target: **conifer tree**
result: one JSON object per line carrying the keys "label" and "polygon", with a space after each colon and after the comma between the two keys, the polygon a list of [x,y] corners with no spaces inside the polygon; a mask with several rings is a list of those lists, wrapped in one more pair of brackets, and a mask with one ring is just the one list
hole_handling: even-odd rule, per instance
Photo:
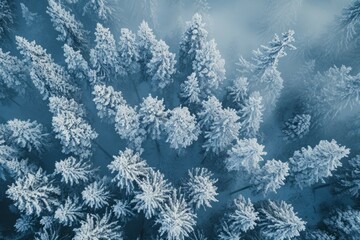
{"label": "conifer tree", "polygon": [[171,53],[167,44],[163,40],[158,40],[151,50],[151,57],[150,61],[146,65],[147,70],[146,71],[148,78],[151,82],[153,89],[162,89],[174,81],[172,78],[176,71],[175,66],[176,62],[175,58],[175,54]]}
{"label": "conifer tree", "polygon": [[203,97],[214,93],[225,79],[226,78],[225,73],[226,73],[225,68],[225,60],[221,56],[214,39],[204,44],[203,48],[196,50],[196,54],[195,59],[193,62],[193,70],[196,74],[196,76],[199,82],[200,88],[202,91]]}
{"label": "conifer tree", "polygon": [[9,32],[14,22],[14,15],[10,6],[10,4],[9,0],[0,0],[0,37],[3,37],[3,35]]}
{"label": "conifer tree", "polygon": [[203,145],[207,153],[210,151],[217,154],[222,151],[226,150],[231,144],[231,143],[237,139],[241,126],[239,122],[239,116],[237,115],[235,110],[230,108],[222,109],[221,110],[216,118],[212,122],[208,130],[205,130],[205,141]]}
{"label": "conifer tree", "polygon": [[83,29],[83,25],[79,21],[75,19],[75,16],[68,11],[59,3],[54,0],[48,0],[48,6],[46,11],[50,16],[54,27],[59,33],[57,40],[62,41],[71,46],[81,48],[86,42],[86,33]]}
{"label": "conifer tree", "polygon": [[339,68],[335,66],[330,68],[324,74],[318,73],[315,77],[316,81],[316,85],[311,86],[308,92],[309,96],[308,109],[320,124],[325,124],[326,121],[334,119],[339,116],[342,116],[342,113],[354,112],[356,115],[358,112],[356,106],[358,106],[360,102],[360,90],[359,86],[360,82],[360,74],[354,75],[350,74],[352,68],[343,65]]}
{"label": "conifer tree", "polygon": [[33,173],[29,173],[19,178],[13,183],[9,187],[6,193],[9,198],[14,201],[14,205],[22,212],[24,212],[28,215],[36,214],[36,216],[40,216],[45,210],[50,212],[54,211],[54,206],[57,206],[59,203],[56,196],[60,195],[60,189],[52,185],[52,181],[41,168],[37,172]]}
{"label": "conifer tree", "polygon": [[101,80],[110,81],[118,74],[122,74],[123,70],[119,63],[119,57],[114,37],[108,28],[103,27],[103,25],[97,22],[95,36],[95,41],[96,45],[90,52],[90,59],[92,66],[96,71],[98,76]]}
{"label": "conifer tree", "polygon": [[149,26],[147,22],[144,21],[140,24],[139,29],[137,35],[137,43],[139,50],[139,59],[141,67],[143,74],[146,72],[146,68],[147,64],[151,61],[154,46],[157,44],[157,41],[154,34],[152,29]]}
{"label": "conifer tree", "polygon": [[329,217],[324,219],[324,223],[329,231],[337,238],[335,239],[344,239],[355,240],[360,233],[359,227],[360,221],[360,211],[358,210],[353,209],[349,207],[350,208],[344,209],[336,209]]}
{"label": "conifer tree", "polygon": [[94,210],[100,209],[104,207],[109,205],[110,195],[110,193],[104,181],[100,180],[101,181],[96,181],[87,185],[81,193],[84,204],[85,204],[91,208],[96,209]]}
{"label": "conifer tree", "polygon": [[81,221],[81,227],[74,229],[75,235],[73,240],[99,240],[103,239],[112,240],[123,240],[123,236],[120,225],[117,220],[112,220],[112,215],[106,211],[105,214],[101,216],[91,214],[87,214],[85,220]]}
{"label": "conifer tree", "polygon": [[252,92],[249,97],[241,108],[238,113],[239,114],[242,128],[241,131],[242,135],[246,137],[256,137],[259,132],[260,126],[263,120],[262,118],[263,114],[263,110],[264,110],[262,101],[263,99],[259,92]]}
{"label": "conifer tree", "polygon": [[197,140],[200,132],[195,116],[190,113],[187,107],[178,107],[172,110],[171,110],[169,119],[165,122],[165,130],[167,134],[167,138],[166,142],[170,142],[170,147],[179,150],[185,148],[190,145]]}
{"label": "conifer tree", "polygon": [[59,139],[62,145],[62,152],[66,154],[72,153],[78,156],[83,159],[89,158],[92,154],[91,148],[92,142],[98,135],[92,127],[82,118],[77,116],[73,113],[67,112],[69,113],[61,113],[53,117],[52,120],[53,129],[56,134],[55,138]]}
{"label": "conifer tree", "polygon": [[126,104],[122,104],[118,106],[117,111],[115,117],[115,131],[119,134],[121,138],[129,141],[129,145],[133,147],[138,150],[141,148],[141,144],[144,139],[145,131],[142,127],[140,123],[140,117],[135,108],[132,107]]}
{"label": "conifer tree", "polygon": [[26,63],[29,64],[30,70],[30,76],[32,80],[34,85],[39,91],[43,97],[44,100],[49,98],[51,96],[64,96],[69,97],[75,93],[78,89],[70,83],[70,78],[63,67],[55,63],[50,54],[46,53],[46,51],[40,45],[36,45],[35,41],[30,42],[22,37],[16,36],[17,46],[21,53],[24,57]]}
{"label": "conifer tree", "polygon": [[356,156],[352,158],[348,161],[348,165],[344,167],[343,171],[337,175],[340,191],[344,191],[348,192],[351,196],[356,197],[358,197],[360,194],[360,155],[356,155]]}
{"label": "conifer tree", "polygon": [[103,119],[110,122],[110,123],[114,123],[117,110],[117,108],[121,105],[127,104],[122,95],[122,92],[118,91],[117,90],[116,92],[112,86],[108,86],[101,84],[96,84],[92,93],[94,97],[93,100],[95,104],[98,111],[98,116]]}
{"label": "conifer tree", "polygon": [[195,59],[196,51],[202,49],[206,45],[207,37],[208,33],[205,28],[205,24],[202,19],[202,17],[199,13],[195,13],[191,21],[187,22],[187,28],[185,32],[182,37],[180,44],[179,57],[179,63],[181,71],[188,71],[192,69],[192,65]]}
{"label": "conifer tree", "polygon": [[243,77],[238,77],[240,78],[235,78],[231,85],[227,88],[230,99],[234,105],[234,107],[238,108],[243,105],[248,97],[248,86],[249,84],[247,78]]}
{"label": "conifer tree", "polygon": [[310,126],[311,122],[311,116],[307,114],[299,114],[285,122],[285,126],[283,130],[282,131],[285,136],[285,140],[290,141],[292,141],[303,138],[309,131]]}
{"label": "conifer tree", "polygon": [[130,194],[134,190],[135,184],[139,183],[142,178],[148,175],[149,168],[145,160],[141,159],[140,154],[135,152],[130,149],[125,149],[125,151],[119,151],[119,155],[114,157],[113,161],[108,165],[108,169],[113,173],[116,173],[115,177],[111,181],[116,182],[117,186],[121,188],[121,189],[125,189],[127,194]]}
{"label": "conifer tree", "polygon": [[25,72],[26,68],[24,62],[20,60],[16,57],[15,56],[11,56],[9,52],[4,52],[0,47],[0,79],[1,77],[0,85],[1,85],[5,88],[11,89],[12,90],[19,94],[24,94],[27,86],[26,83],[26,77]]}
{"label": "conifer tree", "polygon": [[12,145],[21,149],[25,149],[29,151],[35,150],[38,152],[43,152],[47,144],[48,136],[43,125],[38,123],[35,121],[29,121],[31,120],[23,121],[18,119],[14,119],[8,121],[5,127],[6,129],[5,137],[7,142]]}
{"label": "conifer tree", "polygon": [[93,174],[94,174],[95,170],[90,163],[82,160],[77,160],[77,159],[73,157],[69,157],[65,159],[57,162],[55,162],[55,169],[54,173],[56,174],[60,174],[61,176],[61,182],[65,182],[63,183],[68,184],[71,186],[76,185],[82,182],[86,183],[87,182],[91,179]]}
{"label": "conifer tree", "polygon": [[227,151],[228,156],[225,160],[225,166],[228,171],[238,171],[245,170],[248,174],[252,173],[260,169],[259,163],[264,160],[262,156],[266,155],[266,152],[263,151],[265,146],[258,143],[256,138],[250,139],[238,139],[236,143],[232,148]]}
{"label": "conifer tree", "polygon": [[144,129],[145,129],[152,139],[160,139],[161,134],[164,130],[165,124],[167,120],[168,114],[169,113],[165,110],[164,101],[163,99],[159,100],[156,96],[155,98],[150,95],[148,97],[144,98],[142,103],[140,105],[139,111],[140,121]]}
{"label": "conifer tree", "polygon": [[260,219],[259,218],[259,213],[255,211],[255,209],[250,199],[246,199],[241,195],[238,196],[238,197],[234,199],[233,204],[231,207],[231,212],[226,215],[226,220],[231,230],[236,233],[246,232],[250,230],[254,229]]}
{"label": "conifer tree", "polygon": [[218,180],[214,178],[212,173],[208,169],[204,168],[195,168],[188,171],[189,180],[184,184],[185,191],[190,205],[194,205],[197,210],[201,207],[211,207],[211,202],[217,202],[216,196],[218,195],[217,190],[216,184]]}
{"label": "conifer tree", "polygon": [[20,4],[22,15],[26,22],[26,25],[30,26],[39,19],[39,17],[37,13],[35,13],[31,12],[25,4],[21,3]]}
{"label": "conifer tree", "polygon": [[259,91],[262,96],[271,104],[275,104],[283,87],[283,80],[280,75],[281,75],[277,68],[280,59],[287,55],[286,50],[295,50],[296,48],[293,44],[294,40],[294,30],[290,30],[284,33],[283,33],[281,37],[275,34],[273,38],[269,43],[268,46],[261,45],[261,49],[253,50],[253,57],[251,62],[248,61],[241,57],[239,65],[240,67],[239,71],[242,77],[247,77],[249,81],[249,88],[251,92],[255,91]]}
{"label": "conifer tree", "polygon": [[161,236],[165,237],[165,239],[170,240],[183,240],[187,237],[189,237],[189,234],[194,231],[194,229],[196,214],[192,213],[182,195],[178,196],[175,189],[170,199],[164,206],[161,211],[157,220],[156,221],[157,224],[160,224],[159,232]]}
{"label": "conifer tree", "polygon": [[79,199],[75,197],[73,199],[68,196],[63,204],[60,204],[56,210],[54,214],[54,218],[59,221],[59,223],[65,226],[73,226],[77,224],[84,216],[85,215],[83,209],[82,211],[82,206],[79,202]]}
{"label": "conifer tree", "polygon": [[135,36],[135,34],[130,31],[130,30],[126,28],[122,28],[120,31],[121,35],[118,44],[118,48],[119,62],[121,66],[125,71],[122,73],[127,74],[131,74],[136,73],[139,69],[139,63],[138,65],[139,57],[139,52]]}
{"label": "conifer tree", "polygon": [[89,77],[89,73],[90,69],[88,63],[84,58],[80,50],[76,50],[72,47],[67,44],[64,44],[63,48],[64,52],[65,61],[67,65],[67,69],[71,74],[75,76],[80,80],[84,80]]}
{"label": "conifer tree", "polygon": [[266,161],[265,165],[252,175],[252,182],[255,186],[257,192],[261,192],[265,195],[271,192],[272,192],[276,193],[277,189],[281,187],[281,186],[285,184],[285,179],[289,174],[289,168],[288,163],[285,163],[278,160],[270,160]]}
{"label": "conifer tree", "polygon": [[136,204],[134,208],[138,212],[144,212],[147,219],[149,219],[155,215],[162,207],[169,198],[170,193],[172,189],[171,185],[168,182],[164,177],[164,175],[158,171],[153,171],[155,170],[150,169],[145,178],[141,180],[138,184],[140,190],[135,192],[134,200],[133,198],[132,202]]}
{"label": "conifer tree", "polygon": [[261,216],[262,222],[260,223],[261,229],[261,233],[265,238],[270,239],[277,239],[282,240],[287,239],[291,239],[300,235],[300,232],[305,230],[305,226],[306,222],[299,218],[291,205],[283,201],[279,202],[279,203],[268,200],[268,202],[265,207],[261,209]]}
{"label": "conifer tree", "polygon": [[[88,0],[83,9],[83,15],[86,13],[90,12],[95,12],[98,18],[104,21],[108,20],[111,16],[113,12],[113,9],[108,2],[108,0]],[[70,1],[74,1],[75,0],[70,0]]]}
{"label": "conifer tree", "polygon": [[84,118],[86,114],[84,106],[81,104],[77,103],[74,99],[63,97],[50,97],[49,100],[49,110],[54,116],[62,114],[74,114],[78,117]]}
{"label": "conifer tree", "polygon": [[180,96],[186,100],[184,101],[188,104],[199,104],[200,102],[201,89],[200,89],[198,80],[195,73],[192,73],[192,74],[188,76],[186,81],[184,81],[181,85],[181,91]]}
{"label": "conifer tree", "polygon": [[330,141],[322,140],[312,149],[309,145],[307,148],[303,148],[299,151],[295,151],[294,155],[289,160],[290,172],[295,184],[301,188],[311,185],[318,182],[318,181],[325,182],[324,178],[332,176],[332,172],[342,165],[341,161],[343,157],[347,157],[350,152],[350,150],[344,146],[339,146],[335,140]]}

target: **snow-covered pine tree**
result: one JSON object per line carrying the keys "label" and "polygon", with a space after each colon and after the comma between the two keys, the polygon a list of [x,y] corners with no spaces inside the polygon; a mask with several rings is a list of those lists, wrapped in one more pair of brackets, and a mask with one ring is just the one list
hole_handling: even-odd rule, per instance
{"label": "snow-covered pine tree", "polygon": [[118,106],[117,111],[115,117],[115,129],[117,134],[119,134],[122,139],[129,141],[129,145],[138,150],[142,149],[141,148],[141,144],[144,139],[145,131],[142,127],[140,123],[140,116],[137,112],[136,109],[126,104],[122,104]]}
{"label": "snow-covered pine tree", "polygon": [[228,94],[231,101],[236,109],[238,108],[244,104],[246,99],[248,99],[248,85],[249,85],[248,81],[246,77],[238,77],[233,80],[232,85],[230,85],[227,89]]}
{"label": "snow-covered pine tree", "polygon": [[236,140],[238,137],[241,126],[239,120],[240,119],[235,110],[230,108],[222,109],[221,110],[216,118],[214,118],[208,130],[205,130],[205,141],[202,148],[205,148],[206,152],[212,152],[216,154],[225,150],[230,146],[232,142]]}
{"label": "snow-covered pine tree", "polygon": [[127,74],[131,74],[136,73],[139,69],[139,51],[136,40],[135,34],[130,31],[129,29],[125,28],[121,28],[120,33],[121,33],[120,38],[118,44],[118,48],[119,62],[121,66],[125,71],[122,73]]}
{"label": "snow-covered pine tree", "polygon": [[250,139],[238,139],[236,143],[232,148],[227,151],[228,156],[225,160],[225,166],[228,171],[238,171],[245,170],[248,174],[252,173],[260,168],[259,162],[263,161],[263,156],[267,154],[267,153],[263,151],[265,146],[258,143],[256,138]]}
{"label": "snow-covered pine tree", "polygon": [[85,215],[84,211],[82,209],[82,204],[79,203],[79,199],[77,197],[71,198],[68,196],[63,204],[60,204],[56,210],[54,214],[54,218],[61,224],[65,226],[69,226],[71,227],[78,224],[80,221]]}
{"label": "snow-covered pine tree", "polygon": [[88,0],[83,9],[83,15],[87,13],[92,14],[90,13],[95,12],[98,18],[104,21],[107,21],[111,16],[113,12],[113,9],[108,2],[108,0]]}
{"label": "snow-covered pine tree", "polygon": [[238,113],[241,119],[241,127],[242,125],[241,131],[242,135],[246,137],[255,137],[259,133],[260,125],[262,122],[263,110],[264,110],[262,102],[263,99],[259,92],[255,91],[257,92],[252,92],[241,108]]}
{"label": "snow-covered pine tree", "polygon": [[125,149],[125,151],[119,151],[119,156],[114,156],[114,160],[107,166],[111,173],[116,173],[115,177],[111,181],[116,182],[117,186],[121,188],[121,189],[125,189],[127,194],[131,194],[134,189],[134,184],[139,183],[142,178],[148,175],[149,168],[145,160],[141,159],[139,153],[135,153],[132,149]]}
{"label": "snow-covered pine tree", "polygon": [[56,174],[60,174],[61,176],[61,182],[68,184],[71,186],[76,185],[82,182],[86,183],[87,182],[92,178],[94,173],[96,169],[92,167],[91,163],[83,160],[77,160],[77,159],[73,157],[69,157],[65,159],[57,162],[55,162],[55,168],[54,173]]}
{"label": "snow-covered pine tree", "polygon": [[16,221],[14,226],[16,230],[16,232],[21,233],[26,233],[30,231],[33,231],[35,226],[35,220],[33,216],[24,214],[21,214],[19,218]]}
{"label": "snow-covered pine tree", "polygon": [[3,166],[11,177],[14,179],[17,179],[26,175],[29,173],[33,174],[38,170],[38,166],[32,163],[30,163],[28,159],[21,159],[19,160],[15,157],[19,154],[16,152],[11,156],[11,160],[6,160],[5,162],[3,158],[2,162]]}
{"label": "snow-covered pine tree", "polygon": [[360,220],[360,211],[350,208],[342,210],[340,209],[336,209],[332,214],[332,215],[325,219],[324,218],[324,223],[327,227],[328,231],[336,237],[336,239],[341,239],[356,240],[360,234],[360,228],[359,230]]}
{"label": "snow-covered pine tree", "polygon": [[146,218],[149,219],[156,215],[160,210],[165,203],[170,197],[170,193],[172,192],[172,188],[170,184],[164,177],[164,175],[157,170],[150,169],[147,174],[143,179],[139,181],[138,185],[139,187],[139,191],[136,191],[132,203],[135,203],[134,209],[139,213],[144,212]]}
{"label": "snow-covered pine tree", "polygon": [[24,62],[20,60],[16,57],[15,56],[11,56],[9,52],[4,52],[0,47],[0,85],[1,85],[10,89],[14,91],[19,94],[24,94],[27,86],[26,85],[26,79]]}
{"label": "snow-covered pine tree", "polygon": [[193,70],[196,74],[197,79],[198,79],[203,99],[207,96],[215,93],[215,91],[221,84],[226,78],[225,73],[226,73],[225,68],[225,60],[221,56],[220,52],[217,48],[217,45],[214,39],[204,44],[203,48],[196,50],[195,60],[193,62]]}
{"label": "snow-covered pine tree", "polygon": [[39,17],[37,13],[35,13],[31,12],[28,8],[24,3],[20,3],[21,10],[22,14],[22,17],[25,19],[26,25],[30,26],[39,19]]}
{"label": "snow-covered pine tree", "polygon": [[201,90],[199,86],[199,82],[198,81],[195,73],[193,73],[187,77],[187,80],[186,80],[180,85],[181,89],[180,96],[185,99],[185,103],[188,104],[199,104],[200,102],[200,98]]}
{"label": "snow-covered pine tree", "polygon": [[241,195],[238,196],[238,197],[234,199],[233,204],[231,207],[231,212],[226,215],[226,221],[231,229],[231,230],[240,234],[242,232],[246,232],[250,230],[253,230],[257,224],[258,220],[259,222],[258,212],[256,212],[254,207],[250,199],[246,199]]}
{"label": "snow-covered pine tree", "polygon": [[168,113],[165,109],[164,102],[163,98],[159,100],[156,96],[155,98],[150,95],[149,96],[145,98],[144,97],[139,109],[140,122],[144,129],[145,129],[152,139],[160,139],[160,137],[164,129],[165,122],[167,121]]}
{"label": "snow-covered pine tree", "polygon": [[71,112],[66,112],[53,116],[52,121],[53,129],[56,134],[55,138],[59,139],[62,145],[62,152],[66,154],[72,153],[79,157],[83,159],[89,158],[93,154],[91,149],[92,145],[92,141],[97,138],[98,135],[95,131],[83,118],[76,116],[76,114]]}
{"label": "snow-covered pine tree", "polygon": [[283,33],[281,38],[275,34],[268,46],[261,45],[261,50],[259,49],[253,51],[253,57],[252,62],[250,62],[241,57],[239,64],[240,68],[239,71],[242,77],[247,77],[249,81],[249,88],[251,92],[255,91],[259,91],[264,98],[266,103],[275,104],[283,87],[283,81],[277,68],[280,59],[288,54],[284,50],[296,50],[292,43],[295,41],[293,29],[288,31]]}
{"label": "snow-covered pine tree", "polygon": [[358,197],[360,194],[360,155],[357,155],[348,161],[348,165],[344,168],[342,172],[337,175],[338,182],[340,186],[340,191],[345,191],[347,192],[354,197]]}
{"label": "snow-covered pine tree", "polygon": [[153,89],[163,89],[168,85],[173,82],[173,78],[172,78],[176,71],[175,66],[176,62],[175,58],[175,54],[169,51],[169,46],[162,40],[158,40],[151,49],[151,60],[147,63],[146,68],[147,80],[148,78],[151,82]]}
{"label": "snow-covered pine tree", "polygon": [[196,120],[196,117],[190,113],[187,107],[177,107],[170,111],[170,115],[169,119],[165,122],[165,130],[167,134],[167,138],[166,142],[170,142],[170,147],[180,151],[181,149],[185,148],[190,145],[197,140],[200,133],[200,130]]}
{"label": "snow-covered pine tree", "polygon": [[307,114],[298,114],[294,117],[290,119],[285,122],[285,126],[282,131],[285,136],[284,139],[288,141],[292,141],[297,140],[302,138],[307,134],[308,134],[311,122],[311,116]]}
{"label": "snow-covered pine tree", "polygon": [[40,228],[39,231],[35,232],[34,235],[34,240],[51,240],[58,239],[60,238],[59,234],[59,230],[54,228]]}
{"label": "snow-covered pine tree", "polygon": [[81,227],[74,229],[75,235],[73,240],[99,240],[103,239],[110,240],[123,240],[123,234],[121,230],[121,227],[118,221],[112,219],[112,215],[107,212],[101,217],[99,215],[87,214],[85,220],[81,221]]}
{"label": "snow-covered pine tree", "polygon": [[29,42],[24,37],[16,36],[17,47],[20,51],[20,52],[24,57],[25,63],[29,64],[30,70],[30,76],[32,80],[34,85],[39,91],[43,97],[44,100],[49,98],[51,96],[62,96],[69,97],[75,93],[78,89],[70,83],[70,77],[67,73],[63,67],[55,63],[50,54],[47,54],[45,50],[40,46],[35,43],[35,41]]}
{"label": "snow-covered pine tree", "polygon": [[200,126],[204,129],[209,129],[212,123],[219,115],[222,109],[222,105],[220,101],[214,96],[209,96],[208,99],[201,102],[201,109],[197,113],[198,119],[199,117],[199,122]]}
{"label": "snow-covered pine tree", "polygon": [[11,29],[11,27],[14,22],[14,15],[10,6],[9,1],[10,0],[0,0],[0,37],[3,37],[4,34],[9,32]]}
{"label": "snow-covered pine tree", "polygon": [[86,114],[85,109],[83,105],[76,102],[74,99],[70,98],[62,97],[50,97],[49,100],[49,110],[54,116],[62,114],[74,114],[78,117],[85,117]]}
{"label": "snow-covered pine tree", "polygon": [[277,203],[272,201],[268,200],[267,204],[260,210],[261,216],[260,217],[261,221],[259,224],[261,227],[261,234],[267,239],[275,239],[280,240],[291,239],[300,235],[300,232],[305,230],[305,224],[307,223],[297,216],[297,214],[293,209],[292,205],[287,203],[283,201]]}
{"label": "snow-covered pine tree", "polygon": [[268,0],[265,5],[266,11],[262,19],[262,34],[265,36],[272,34],[277,31],[285,31],[291,27],[296,25],[299,13],[301,10],[303,0]]}
{"label": "snow-covered pine tree", "polygon": [[341,50],[348,49],[356,43],[359,37],[360,25],[360,0],[353,0],[347,7],[343,8],[341,14],[336,19],[336,21],[333,27],[331,35],[328,40],[328,51],[333,53],[335,49],[335,51],[340,52]]}
{"label": "snow-covered pine tree", "polygon": [[205,168],[195,168],[188,171],[189,178],[184,185],[186,196],[189,200],[189,205],[193,205],[197,209],[204,207],[211,207],[211,202],[217,202],[216,196],[218,195],[217,191],[217,187],[215,184],[217,183],[218,179],[213,178],[213,174],[209,170]]}
{"label": "snow-covered pine tree", "polygon": [[350,150],[344,146],[340,146],[334,139],[330,141],[322,140],[312,149],[309,145],[307,148],[303,148],[299,151],[295,151],[293,156],[289,160],[290,169],[290,173],[293,179],[294,183],[301,188],[311,185],[318,182],[318,181],[325,182],[324,178],[332,176],[332,172],[342,165],[341,160],[342,158],[347,157],[350,152]]}
{"label": "snow-covered pine tree", "polygon": [[217,228],[217,239],[222,240],[241,240],[242,238],[242,236],[240,232],[236,231],[229,227],[228,223],[226,221],[222,221],[220,226],[218,230]]}
{"label": "snow-covered pine tree", "polygon": [[320,119],[320,124],[327,124],[326,120],[331,120],[339,116],[343,116],[342,113],[354,112],[355,114],[359,113],[357,106],[360,104],[360,74],[354,75],[350,74],[352,68],[343,65],[339,68],[335,66],[330,68],[323,74],[318,73],[315,77],[316,81],[317,81],[316,86],[311,86],[313,89],[307,92],[311,95],[307,98],[311,101],[308,104],[308,109],[316,119],[318,122]]}
{"label": "snow-covered pine tree", "polygon": [[156,221],[156,223],[160,225],[159,232],[160,236],[168,240],[183,240],[188,237],[190,233],[194,231],[194,227],[196,223],[195,219],[196,216],[191,210],[188,206],[183,196],[176,193],[176,190],[174,190],[169,200],[163,207]]}
{"label": "snow-covered pine tree", "polygon": [[81,194],[85,205],[89,206],[91,208],[97,210],[109,205],[110,197],[110,193],[106,184],[104,180],[99,180],[91,183],[85,187]]}
{"label": "snow-covered pine tree", "polygon": [[153,50],[152,50],[157,43],[157,41],[154,34],[152,29],[149,26],[147,22],[144,21],[140,24],[139,29],[137,35],[137,43],[139,50],[139,59],[143,74],[144,75],[145,75],[146,69],[147,64],[149,63],[152,57],[152,54]]}
{"label": "snow-covered pine tree", "polygon": [[59,33],[57,40],[62,41],[71,46],[78,48],[84,47],[86,43],[86,36],[87,32],[83,29],[83,25],[77,20],[76,21],[75,16],[65,9],[61,4],[54,0],[48,0],[48,6],[46,11],[50,16],[54,27]]}
{"label": "snow-covered pine tree", "polygon": [[268,160],[263,167],[253,174],[252,177],[251,181],[254,185],[256,189],[257,192],[261,192],[265,195],[272,192],[276,193],[277,189],[281,187],[281,186],[285,184],[285,179],[289,174],[289,168],[288,163],[272,159],[274,160]]}
{"label": "snow-covered pine tree", "polygon": [[9,187],[6,192],[7,197],[14,201],[14,205],[22,212],[24,212],[28,215],[34,214],[40,216],[45,210],[50,212],[54,211],[54,206],[60,205],[56,197],[60,194],[60,189],[52,185],[52,181],[41,168],[37,172],[33,173],[29,173],[19,178],[13,183]]}
{"label": "snow-covered pine tree", "polygon": [[202,15],[195,13],[191,21],[187,22],[187,27],[185,32],[182,37],[180,44],[179,57],[179,63],[181,71],[186,73],[192,71],[192,65],[195,59],[196,51],[202,49],[206,45],[207,37],[208,33],[205,28],[205,24],[202,19]]}
{"label": "snow-covered pine tree", "polygon": [[122,74],[124,70],[119,63],[119,57],[114,37],[108,28],[103,27],[103,25],[98,22],[96,26],[95,39],[96,44],[94,48],[90,50],[90,61],[93,67],[97,72],[98,77],[102,80],[111,81],[118,74]]}
{"label": "snow-covered pine tree", "polygon": [[46,131],[43,125],[34,121],[27,120],[25,121],[17,119],[13,119],[8,121],[5,126],[6,130],[5,139],[7,143],[13,146],[21,149],[25,149],[30,152],[34,150],[38,152],[42,152],[45,148],[47,146],[47,142],[49,134]]}
{"label": "snow-covered pine tree", "polygon": [[134,215],[133,210],[128,200],[114,200],[115,204],[112,207],[112,212],[114,213],[115,217],[124,222],[130,217]]}
{"label": "snow-covered pine tree", "polygon": [[84,58],[80,50],[76,50],[72,47],[67,44],[64,44],[63,48],[64,52],[64,56],[67,67],[67,70],[74,76],[80,80],[84,80],[88,78],[90,69],[88,63]]}
{"label": "snow-covered pine tree", "polygon": [[305,234],[304,239],[307,240],[336,240],[336,238],[334,236],[330,235],[326,232],[321,230],[313,230],[311,231],[307,231]]}
{"label": "snow-covered pine tree", "polygon": [[98,111],[98,115],[100,118],[110,122],[110,123],[114,123],[117,110],[117,108],[121,105],[127,104],[122,95],[122,92],[118,91],[115,91],[113,87],[111,86],[107,86],[102,84],[98,84],[94,86],[94,89],[92,93],[94,97],[93,100],[95,104]]}

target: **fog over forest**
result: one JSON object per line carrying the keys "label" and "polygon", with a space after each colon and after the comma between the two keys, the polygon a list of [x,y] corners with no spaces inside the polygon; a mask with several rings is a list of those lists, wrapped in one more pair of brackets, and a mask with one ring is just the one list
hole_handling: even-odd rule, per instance
{"label": "fog over forest", "polygon": [[360,0],[109,0],[0,0],[0,239],[59,240],[185,240],[241,240],[289,240],[360,240],[360,65]]}

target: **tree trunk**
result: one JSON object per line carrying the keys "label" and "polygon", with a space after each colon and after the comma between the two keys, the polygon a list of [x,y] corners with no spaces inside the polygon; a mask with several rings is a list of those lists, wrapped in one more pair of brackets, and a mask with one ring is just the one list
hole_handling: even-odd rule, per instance
{"label": "tree trunk", "polygon": [[252,185],[247,185],[249,186],[246,186],[237,190],[231,192],[228,194],[233,195],[234,194],[242,191],[252,187]]}
{"label": "tree trunk", "polygon": [[312,190],[315,191],[315,190],[327,187],[331,186],[332,183],[330,182],[331,183],[327,183],[313,187]]}
{"label": "tree trunk", "polygon": [[94,142],[99,148],[102,152],[104,152],[106,156],[107,156],[111,159],[112,159],[112,155],[105,150],[100,144],[95,141]]}

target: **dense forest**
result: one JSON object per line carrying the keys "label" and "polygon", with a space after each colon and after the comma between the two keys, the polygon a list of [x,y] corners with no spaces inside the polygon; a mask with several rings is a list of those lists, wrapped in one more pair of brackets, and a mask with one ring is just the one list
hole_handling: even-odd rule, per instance
{"label": "dense forest", "polygon": [[360,240],[360,56],[360,0],[270,0],[264,1],[238,0],[232,1],[192,0],[0,0],[0,239],[72,240],[119,240],[123,239],[146,240],[207,240],[273,239],[278,240]]}

